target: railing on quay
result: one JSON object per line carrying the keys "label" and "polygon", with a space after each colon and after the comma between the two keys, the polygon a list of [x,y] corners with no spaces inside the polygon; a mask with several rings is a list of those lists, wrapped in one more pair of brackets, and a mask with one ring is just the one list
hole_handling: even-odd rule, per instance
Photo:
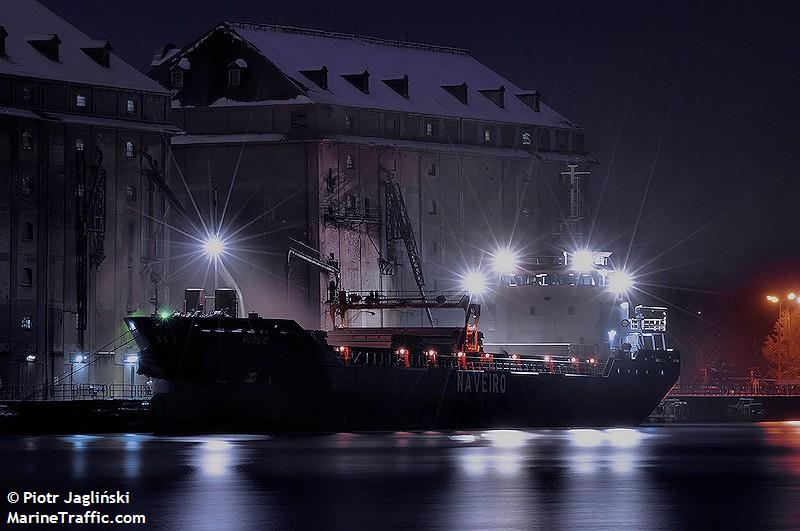
{"label": "railing on quay", "polygon": [[0,387],[0,401],[66,401],[89,400],[147,400],[152,397],[153,391],[151,386],[146,384],[68,384],[23,384]]}
{"label": "railing on quay", "polygon": [[792,396],[800,396],[800,383],[787,383],[783,384],[771,383],[742,384],[736,383],[732,384],[691,384],[675,385],[667,397],[767,397]]}

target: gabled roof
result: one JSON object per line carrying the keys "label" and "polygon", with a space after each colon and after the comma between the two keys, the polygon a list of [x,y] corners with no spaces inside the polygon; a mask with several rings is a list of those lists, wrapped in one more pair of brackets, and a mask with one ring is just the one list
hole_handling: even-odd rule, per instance
{"label": "gabled roof", "polygon": [[[225,22],[181,51],[180,56],[189,53],[215,31],[226,31],[240,38],[300,87],[312,102],[326,104],[491,121],[573,128],[580,128],[544,103],[538,113],[515,95],[532,93],[519,87],[470,55],[466,50],[281,26],[245,23]],[[408,75],[408,93],[406,98],[385,81],[402,79]],[[465,84],[467,92],[466,104],[442,87]],[[327,67],[327,89],[303,73],[318,72]],[[504,106],[486,96],[488,91],[497,91],[500,86],[505,88]],[[352,75],[369,72],[368,91],[353,81]]]}
{"label": "gabled roof", "polygon": [[[0,74],[26,77],[160,93],[166,93],[165,89],[112,53],[109,67],[102,66],[82,49],[98,43],[35,0],[3,0],[0,12],[0,26],[4,26],[8,34],[6,38],[6,57],[0,57]],[[33,40],[51,37],[56,34],[60,40],[58,62],[51,60],[28,42]]]}

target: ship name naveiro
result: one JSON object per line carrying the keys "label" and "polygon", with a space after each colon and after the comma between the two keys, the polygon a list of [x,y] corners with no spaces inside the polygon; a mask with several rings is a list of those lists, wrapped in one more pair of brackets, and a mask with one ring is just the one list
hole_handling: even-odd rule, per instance
{"label": "ship name naveiro", "polygon": [[482,372],[458,372],[457,392],[464,393],[504,394],[506,391],[506,374],[502,373]]}

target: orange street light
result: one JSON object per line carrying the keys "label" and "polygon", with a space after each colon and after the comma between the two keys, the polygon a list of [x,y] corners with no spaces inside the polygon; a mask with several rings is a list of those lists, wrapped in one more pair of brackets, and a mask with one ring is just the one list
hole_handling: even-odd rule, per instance
{"label": "orange street light", "polygon": [[777,296],[771,295],[769,295],[766,297],[769,302],[774,303],[778,303],[780,300]]}

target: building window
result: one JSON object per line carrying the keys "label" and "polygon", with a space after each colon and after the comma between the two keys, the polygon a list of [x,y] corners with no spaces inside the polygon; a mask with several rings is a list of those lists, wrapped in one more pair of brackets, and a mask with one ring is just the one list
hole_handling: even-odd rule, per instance
{"label": "building window", "polygon": [[575,315],[575,307],[573,306],[569,306],[568,309],[568,315]]}
{"label": "building window", "polygon": [[329,167],[325,181],[326,183],[326,191],[329,193],[333,193],[335,190],[336,180],[333,174],[333,169]]}
{"label": "building window", "polygon": [[75,147],[76,151],[84,151],[85,149],[85,143],[83,139],[76,139],[75,143]]}
{"label": "building window", "polygon": [[33,135],[31,131],[25,131],[22,135],[22,149],[26,151],[32,151],[34,144],[34,139]]}
{"label": "building window", "polygon": [[346,169],[354,169],[354,163],[353,159],[351,155],[347,155],[346,158],[345,165]]}
{"label": "building window", "polygon": [[25,315],[27,316],[22,316],[20,320],[20,328],[23,329],[28,330],[32,329],[32,318],[33,317]]}
{"label": "building window", "polygon": [[387,132],[389,132],[393,133],[396,131],[397,127],[397,119],[394,117],[388,117],[386,121],[386,128]]}
{"label": "building window", "polygon": [[428,175],[431,176],[436,176],[437,174],[437,167],[435,162],[432,162],[430,165],[428,172]]}
{"label": "building window", "polygon": [[346,114],[345,119],[345,129],[348,131],[352,131],[353,127],[353,121],[351,116]]}
{"label": "building window", "polygon": [[23,226],[23,239],[26,240],[33,240],[34,234],[34,228],[33,223],[29,222],[25,222]]}
{"label": "building window", "polygon": [[438,211],[438,206],[436,201],[432,199],[429,203],[429,212],[427,212],[431,215],[436,215]]}
{"label": "building window", "polygon": [[179,70],[171,71],[171,86],[175,89],[184,87],[184,75],[183,71]]}
{"label": "building window", "polygon": [[305,129],[307,126],[307,116],[305,112],[292,111],[290,115],[292,129]]}
{"label": "building window", "polygon": [[231,88],[236,88],[240,87],[241,83],[241,70],[238,68],[232,68],[228,70],[228,86]]}
{"label": "building window", "polygon": [[125,145],[125,157],[130,159],[135,157],[135,147],[133,142],[129,141],[127,141]]}
{"label": "building window", "polygon": [[426,135],[427,137],[431,137],[435,136],[436,131],[435,126],[433,122],[426,122]]}
{"label": "building window", "polygon": [[489,143],[493,142],[492,141],[492,137],[490,129],[484,129],[484,135],[483,133],[484,141],[484,142]]}
{"label": "building window", "polygon": [[84,95],[80,95],[80,94],[76,96],[76,106],[80,108],[86,108],[87,106],[87,97]]}
{"label": "building window", "polygon": [[22,195],[30,195],[32,191],[31,182],[31,178],[28,176],[23,176],[21,180],[21,191]]}
{"label": "building window", "polygon": [[127,185],[126,188],[126,200],[129,202],[135,202],[137,198],[137,191],[135,186],[131,185]]}
{"label": "building window", "polygon": [[532,142],[531,137],[531,133],[526,131],[523,131],[521,135],[521,139],[522,145],[527,146],[531,145]]}
{"label": "building window", "polygon": [[136,107],[136,101],[133,99],[128,99],[126,105],[126,112],[129,114],[136,114],[137,110]]}
{"label": "building window", "polygon": [[566,131],[557,130],[556,133],[556,149],[563,151],[568,150],[569,145],[569,133]]}
{"label": "building window", "polygon": [[25,267],[27,268],[23,268],[23,272],[21,282],[22,285],[28,287],[33,285],[33,272],[32,268]]}
{"label": "building window", "polygon": [[29,87],[24,87],[22,90],[22,98],[23,102],[27,104],[31,104],[33,101],[33,90]]}
{"label": "building window", "polygon": [[536,315],[536,310],[535,306],[530,306],[529,311],[529,315],[534,316],[532,315]]}

